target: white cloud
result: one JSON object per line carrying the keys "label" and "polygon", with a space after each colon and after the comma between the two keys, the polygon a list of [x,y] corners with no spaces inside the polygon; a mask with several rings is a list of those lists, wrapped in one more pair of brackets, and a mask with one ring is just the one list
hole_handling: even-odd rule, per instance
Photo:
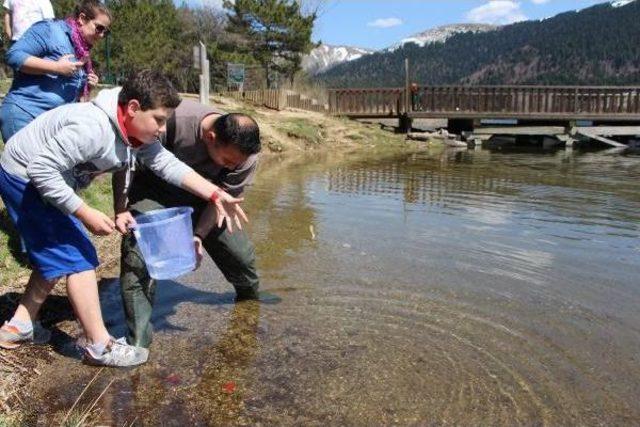
{"label": "white cloud", "polygon": [[381,18],[376,20],[368,23],[367,22],[367,26],[371,27],[386,28],[398,26],[404,23],[403,22],[402,20],[398,18]]}
{"label": "white cloud", "polygon": [[530,0],[535,4],[544,4],[549,2],[551,0]]}
{"label": "white cloud", "polygon": [[475,23],[482,23],[503,25],[525,20],[528,20],[520,8],[520,4],[512,0],[491,0],[491,1],[468,12],[466,17],[468,21]]}

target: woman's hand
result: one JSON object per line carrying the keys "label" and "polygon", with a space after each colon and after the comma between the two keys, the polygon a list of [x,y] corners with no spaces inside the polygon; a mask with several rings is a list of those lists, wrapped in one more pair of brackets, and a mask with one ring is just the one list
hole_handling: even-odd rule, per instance
{"label": "woman's hand", "polygon": [[95,88],[98,84],[99,82],[99,78],[95,73],[91,72],[92,73],[89,73],[87,77],[88,79],[88,84],[91,88]]}
{"label": "woman's hand", "polygon": [[227,228],[229,232],[233,232],[234,222],[238,229],[242,229],[242,220],[248,224],[248,218],[240,206],[240,203],[245,199],[241,198],[236,198],[221,190],[219,190],[215,193],[218,197],[215,201],[218,228],[221,228],[226,221]]}
{"label": "woman's hand", "polygon": [[68,54],[59,58],[56,62],[56,69],[58,74],[70,77],[76,72],[84,66],[83,62],[74,60],[70,60],[76,56],[72,54]]}

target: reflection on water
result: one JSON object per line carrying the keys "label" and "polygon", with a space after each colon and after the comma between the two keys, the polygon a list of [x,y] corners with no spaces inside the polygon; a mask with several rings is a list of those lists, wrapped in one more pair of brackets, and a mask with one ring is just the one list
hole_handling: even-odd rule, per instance
{"label": "reflection on water", "polygon": [[[394,424],[535,425],[637,425],[640,421],[640,327],[638,282],[640,246],[640,157],[571,152],[522,153],[459,150],[327,158],[318,155],[285,165],[276,160],[265,162],[247,200],[264,288],[282,297],[280,304],[233,303],[229,287],[211,265],[177,283],[161,282],[155,323],[157,330],[150,363],[134,371],[108,371],[98,385],[117,379],[100,401],[104,423],[168,424],[367,425]],[[96,370],[79,367],[76,372],[43,387],[42,418],[70,406]],[[122,326],[116,290],[105,288],[103,299],[112,330]],[[52,372],[75,362],[62,357],[52,365]]]}

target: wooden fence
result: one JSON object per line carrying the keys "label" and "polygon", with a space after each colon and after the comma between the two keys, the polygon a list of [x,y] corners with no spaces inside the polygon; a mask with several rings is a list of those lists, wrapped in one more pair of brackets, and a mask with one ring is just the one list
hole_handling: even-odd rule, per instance
{"label": "wooden fence", "polygon": [[239,91],[221,92],[220,95],[247,102],[257,105],[278,110],[289,108],[295,108],[304,110],[324,113],[328,111],[328,106],[302,94],[288,90],[268,90],[245,91]]}
{"label": "wooden fence", "polygon": [[264,107],[280,110],[283,108],[282,95],[281,91],[277,90],[257,90],[253,91],[233,91],[220,93],[221,96],[229,97],[251,103],[255,105],[266,106]]}
{"label": "wooden fence", "polygon": [[358,116],[376,116],[381,117],[385,116],[396,117],[404,113],[405,91],[401,88],[378,88],[368,89],[365,88],[361,89],[331,89],[328,91],[329,103],[329,112],[332,114]]}

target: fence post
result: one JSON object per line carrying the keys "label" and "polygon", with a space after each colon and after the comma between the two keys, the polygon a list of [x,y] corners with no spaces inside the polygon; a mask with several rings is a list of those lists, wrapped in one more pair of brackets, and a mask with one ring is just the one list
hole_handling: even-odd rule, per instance
{"label": "fence post", "polygon": [[404,98],[403,103],[404,111],[402,112],[399,111],[400,115],[399,122],[399,132],[403,133],[407,133],[411,131],[412,125],[412,121],[409,115],[411,108],[411,92],[409,72],[409,59],[405,57],[405,77]]}
{"label": "fence post", "polygon": [[411,106],[410,97],[410,87],[409,64],[409,59],[405,57],[404,67],[405,65],[405,77],[404,100],[404,109],[403,113],[408,113],[410,110],[410,104]]}
{"label": "fence post", "polygon": [[210,85],[209,62],[207,58],[206,46],[201,40],[199,43],[199,64],[202,72],[199,77],[200,77],[200,90],[199,97],[200,103],[205,105],[209,105],[209,91]]}

